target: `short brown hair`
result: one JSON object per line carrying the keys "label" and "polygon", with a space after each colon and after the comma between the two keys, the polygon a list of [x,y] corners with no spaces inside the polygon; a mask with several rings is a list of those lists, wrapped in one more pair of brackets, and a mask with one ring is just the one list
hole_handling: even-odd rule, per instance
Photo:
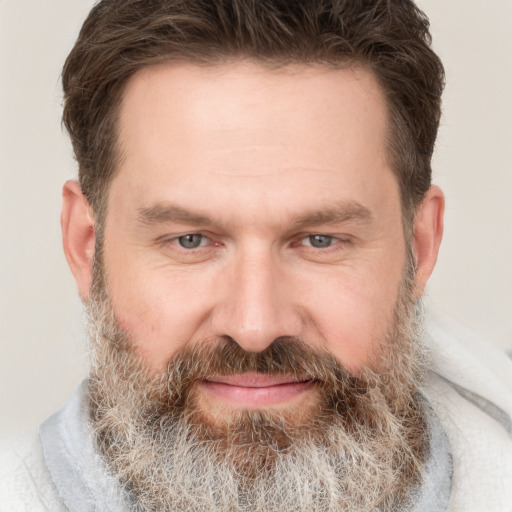
{"label": "short brown hair", "polygon": [[389,147],[392,164],[400,186],[404,213],[412,214],[431,184],[431,159],[440,118],[440,104],[444,81],[444,68],[430,46],[429,21],[411,0],[102,0],[92,9],[66,62],[63,71],[64,106],[63,121],[70,134],[79,169],[79,178],[83,192],[100,219],[104,213],[106,193],[118,165],[116,134],[118,113],[124,87],[131,76],[144,66],[172,59],[183,59],[201,63],[218,63],[234,59],[250,59],[279,66],[291,63],[320,64],[337,67],[355,62],[364,64],[375,74],[385,92],[390,113]]}

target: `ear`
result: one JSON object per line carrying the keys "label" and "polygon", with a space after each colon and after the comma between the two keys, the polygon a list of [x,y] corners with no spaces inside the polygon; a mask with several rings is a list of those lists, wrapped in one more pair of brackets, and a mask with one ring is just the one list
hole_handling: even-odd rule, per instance
{"label": "ear", "polygon": [[64,251],[68,264],[76,280],[80,296],[84,299],[88,295],[92,280],[92,270],[95,242],[95,236],[94,219],[92,215],[92,210],[79,185],[76,181],[67,181],[63,188],[63,200],[61,216],[62,239]]}
{"label": "ear", "polygon": [[418,298],[423,295],[426,284],[435,266],[443,233],[443,222],[445,201],[443,193],[439,187],[435,186],[431,186],[417,210],[414,222],[414,256],[416,268],[416,283],[414,295]]}

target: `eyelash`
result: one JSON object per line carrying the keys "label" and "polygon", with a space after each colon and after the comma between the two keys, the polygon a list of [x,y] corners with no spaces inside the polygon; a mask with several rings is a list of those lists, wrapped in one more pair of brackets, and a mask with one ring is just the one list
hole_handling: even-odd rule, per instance
{"label": "eyelash", "polygon": [[[292,247],[303,247],[307,250],[312,250],[316,252],[322,252],[326,253],[340,248],[339,246],[345,246],[351,243],[351,241],[348,237],[343,238],[338,236],[322,233],[308,233],[294,238],[290,245]],[[223,244],[213,242],[212,237],[199,232],[192,232],[170,238],[162,238],[157,241],[162,246],[173,245],[179,250],[188,253],[195,251],[209,249],[211,245],[218,246]],[[200,245],[188,248],[181,245],[180,240],[186,237],[192,237],[195,236],[201,236],[202,238]],[[315,247],[311,242],[312,237],[323,237],[328,238],[331,242],[330,244],[324,247]],[[309,244],[303,242],[307,241],[309,240]]]}
{"label": "eyelash", "polygon": [[[156,240],[159,246],[165,247],[171,245],[176,247],[180,250],[185,252],[189,252],[200,249],[204,249],[211,245],[212,238],[202,233],[195,232],[191,232],[180,235],[171,237],[161,237]],[[201,244],[197,247],[193,248],[186,248],[180,244],[180,239],[187,237],[191,237],[194,236],[202,236]],[[215,243],[213,245],[221,245]],[[204,240],[207,243],[203,243]]]}
{"label": "eyelash", "polygon": [[[339,238],[329,235],[317,233],[314,234],[310,234],[304,237],[299,240],[300,242],[309,241],[309,244],[303,244],[314,249],[325,250],[331,247],[338,242],[339,242]],[[319,246],[315,246],[313,241],[315,238],[322,239],[326,239],[329,243],[325,246],[321,246],[323,240],[316,240],[319,244]]]}

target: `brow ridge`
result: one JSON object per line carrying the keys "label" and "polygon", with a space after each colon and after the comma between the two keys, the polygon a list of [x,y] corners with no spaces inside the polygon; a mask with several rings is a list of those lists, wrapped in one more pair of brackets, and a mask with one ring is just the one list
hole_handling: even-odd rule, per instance
{"label": "brow ridge", "polygon": [[186,209],[175,205],[163,203],[158,203],[152,206],[138,209],[138,219],[140,223],[147,225],[175,222],[198,225],[206,225],[208,226],[216,224],[212,219],[204,215],[190,211]]}
{"label": "brow ridge", "polygon": [[356,201],[351,201],[339,204],[322,210],[304,214],[295,219],[294,223],[296,227],[305,226],[315,226],[329,224],[340,224],[350,222],[370,222],[374,216],[370,209]]}
{"label": "brow ridge", "polygon": [[[291,223],[295,229],[308,226],[317,226],[329,224],[340,224],[350,222],[369,222],[374,218],[371,210],[356,201],[349,201],[327,208],[323,210],[308,212],[294,218]],[[139,208],[138,213],[138,221],[144,225],[151,225],[169,223],[174,222],[200,226],[217,227],[221,226],[221,222],[214,220],[206,215],[188,210],[188,209],[175,205],[167,203],[158,203],[148,207]]]}

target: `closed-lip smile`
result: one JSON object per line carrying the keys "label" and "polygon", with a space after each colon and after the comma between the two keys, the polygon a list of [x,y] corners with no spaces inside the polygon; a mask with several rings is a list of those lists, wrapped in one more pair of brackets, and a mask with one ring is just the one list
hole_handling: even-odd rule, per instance
{"label": "closed-lip smile", "polygon": [[309,377],[303,379],[288,375],[268,375],[256,373],[246,373],[227,376],[214,376],[202,381],[201,386],[207,393],[211,394],[216,398],[229,403],[234,406],[250,408],[259,408],[282,404],[291,400],[310,388],[313,382]]}

